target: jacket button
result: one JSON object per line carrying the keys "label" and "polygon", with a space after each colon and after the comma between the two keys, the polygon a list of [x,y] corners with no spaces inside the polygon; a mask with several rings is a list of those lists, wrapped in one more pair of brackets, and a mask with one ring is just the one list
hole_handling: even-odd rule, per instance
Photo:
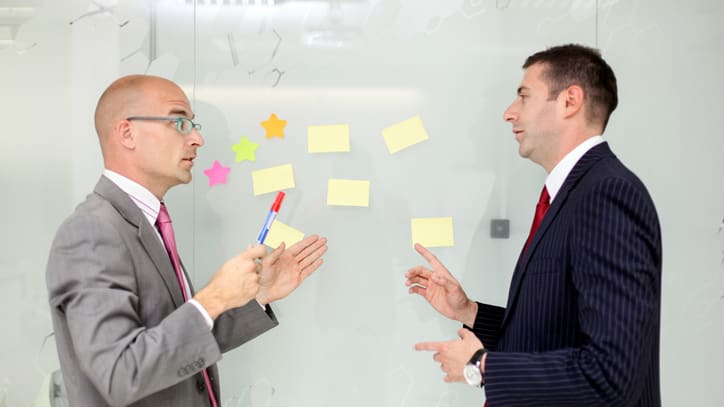
{"label": "jacket button", "polygon": [[199,393],[203,393],[205,390],[205,385],[202,380],[197,380],[197,390]]}

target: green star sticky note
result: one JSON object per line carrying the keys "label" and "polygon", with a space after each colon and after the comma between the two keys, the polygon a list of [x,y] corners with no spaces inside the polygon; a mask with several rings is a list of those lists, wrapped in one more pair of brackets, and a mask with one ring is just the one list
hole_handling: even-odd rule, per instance
{"label": "green star sticky note", "polygon": [[255,160],[255,152],[259,145],[259,144],[251,142],[246,136],[242,136],[241,141],[230,148],[236,153],[236,162],[241,162],[247,160],[254,162]]}

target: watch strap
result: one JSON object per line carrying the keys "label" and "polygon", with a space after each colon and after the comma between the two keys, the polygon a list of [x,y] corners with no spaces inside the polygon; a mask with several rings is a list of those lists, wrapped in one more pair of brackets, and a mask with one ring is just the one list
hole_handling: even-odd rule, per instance
{"label": "watch strap", "polygon": [[480,371],[482,379],[481,384],[481,388],[485,383],[485,377],[480,367],[482,361],[483,355],[487,353],[487,349],[485,348],[481,348],[475,352],[471,358],[468,363],[469,364],[474,366]]}
{"label": "watch strap", "polygon": [[476,365],[474,364],[479,364],[484,354],[488,352],[486,348],[481,348],[474,353],[468,363],[471,364]]}

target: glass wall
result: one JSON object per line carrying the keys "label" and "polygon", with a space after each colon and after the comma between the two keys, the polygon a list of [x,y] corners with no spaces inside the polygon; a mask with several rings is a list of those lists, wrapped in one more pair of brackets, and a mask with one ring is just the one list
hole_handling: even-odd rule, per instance
{"label": "glass wall", "polygon": [[[647,184],[661,217],[664,245],[661,375],[664,405],[724,405],[724,390],[720,384],[724,337],[724,169],[724,138],[715,123],[722,111],[720,63],[724,61],[724,5],[717,1],[589,0],[341,0],[319,1],[291,0],[0,0],[0,79],[4,158],[0,163],[1,216],[6,230],[0,245],[0,311],[5,328],[0,340],[0,406],[47,405],[49,374],[58,368],[43,275],[50,243],[59,224],[92,189],[103,169],[92,114],[101,91],[117,76],[134,73],[158,74],[178,82],[189,96],[206,140],[195,163],[193,182],[168,193],[180,251],[197,287],[203,286],[223,261],[254,241],[274,194],[253,195],[251,171],[292,164],[296,188],[290,189],[278,219],[304,233],[328,235],[330,248],[323,267],[296,292],[274,306],[281,326],[226,355],[220,364],[224,406],[427,406],[482,405],[483,393],[466,385],[445,385],[431,354],[414,352],[414,342],[454,338],[458,325],[437,315],[421,298],[408,295],[403,272],[422,261],[411,248],[410,219],[422,217],[452,217],[455,246],[433,250],[475,299],[504,306],[515,260],[525,239],[545,171],[517,155],[517,144],[501,114],[514,97],[527,55],[551,45],[575,42],[599,47],[618,75],[620,103],[605,134],[614,151]],[[307,150],[308,126],[348,124],[351,142],[350,153],[310,154]],[[325,203],[328,178],[370,180],[369,207],[333,207]],[[418,116],[430,139],[399,153],[389,154],[381,130]],[[231,147],[244,137],[259,145],[254,161],[237,162]],[[231,169],[226,184],[210,185],[204,172],[216,161]],[[262,124],[272,113],[285,122],[284,137],[267,138]],[[491,238],[491,219],[509,219],[509,238]]]}

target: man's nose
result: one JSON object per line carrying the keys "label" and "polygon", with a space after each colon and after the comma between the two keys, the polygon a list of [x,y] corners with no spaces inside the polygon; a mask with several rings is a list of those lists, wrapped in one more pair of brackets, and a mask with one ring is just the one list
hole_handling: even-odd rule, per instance
{"label": "man's nose", "polygon": [[200,132],[196,129],[193,129],[190,135],[191,138],[192,136],[192,144],[199,146],[199,147],[204,145],[204,139]]}
{"label": "man's nose", "polygon": [[505,121],[510,122],[515,120],[517,116],[517,112],[514,109],[514,104],[511,104],[504,112],[503,116],[504,120]]}

